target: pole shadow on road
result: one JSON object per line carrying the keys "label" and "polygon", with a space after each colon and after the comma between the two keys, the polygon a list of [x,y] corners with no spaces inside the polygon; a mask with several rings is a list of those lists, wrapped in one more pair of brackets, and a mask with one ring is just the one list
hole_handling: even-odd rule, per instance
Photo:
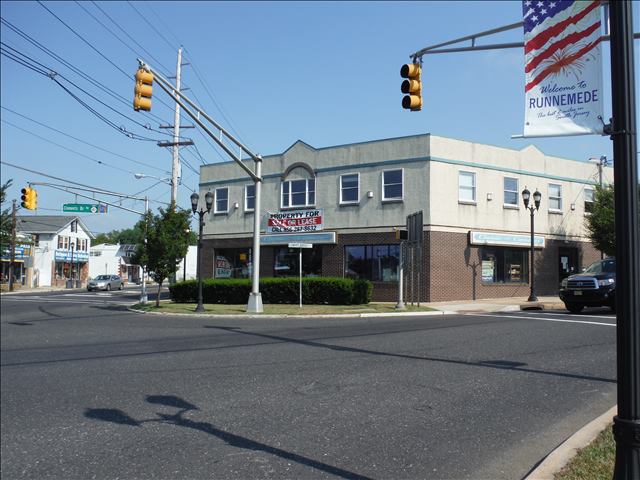
{"label": "pole shadow on road", "polygon": [[322,343],[315,340],[321,340],[323,339],[307,340],[299,339],[275,335],[245,331],[238,327],[210,326],[204,326],[204,328],[211,329],[215,329],[244,335],[270,339],[285,343],[291,343],[337,351],[343,351],[371,355],[400,358],[405,359],[445,363],[503,370],[510,370],[518,372],[539,374],[584,380],[611,383],[616,383],[615,379],[585,375],[550,371],[528,368],[523,368],[528,364],[515,361],[500,359],[495,360],[471,361],[424,356],[411,355],[398,353],[385,352],[360,348]]}
{"label": "pole shadow on road", "polygon": [[319,470],[345,479],[362,480],[371,480],[370,478],[341,468],[326,464],[304,456],[290,452],[219,429],[210,423],[193,421],[183,417],[186,412],[199,410],[198,407],[176,396],[168,395],[150,395],[145,398],[148,403],[166,406],[179,409],[177,413],[173,414],[156,413],[157,417],[148,419],[137,420],[119,409],[101,408],[97,409],[91,408],[86,409],[84,415],[90,419],[104,421],[126,426],[141,427],[146,423],[159,423],[193,429],[217,437],[233,447],[263,452]]}

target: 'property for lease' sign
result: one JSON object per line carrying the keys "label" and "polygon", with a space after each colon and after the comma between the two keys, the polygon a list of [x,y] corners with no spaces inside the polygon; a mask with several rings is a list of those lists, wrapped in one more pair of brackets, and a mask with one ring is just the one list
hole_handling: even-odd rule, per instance
{"label": "'property for lease' sign", "polygon": [[293,211],[274,213],[269,213],[267,225],[267,233],[299,233],[319,231],[323,229],[323,209]]}

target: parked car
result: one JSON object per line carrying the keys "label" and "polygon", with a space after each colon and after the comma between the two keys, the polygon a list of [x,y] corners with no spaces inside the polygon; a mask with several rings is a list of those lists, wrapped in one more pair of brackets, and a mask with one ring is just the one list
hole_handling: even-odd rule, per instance
{"label": "parked car", "polygon": [[123,282],[120,276],[114,275],[100,275],[95,278],[89,281],[87,285],[87,291],[98,290],[110,290],[117,289],[122,290],[124,286]]}
{"label": "parked car", "polygon": [[572,275],[562,280],[559,295],[568,310],[573,313],[579,313],[584,307],[601,306],[608,306],[615,312],[616,268],[616,262],[615,258],[608,258],[606,259],[597,261],[592,264],[581,273]]}

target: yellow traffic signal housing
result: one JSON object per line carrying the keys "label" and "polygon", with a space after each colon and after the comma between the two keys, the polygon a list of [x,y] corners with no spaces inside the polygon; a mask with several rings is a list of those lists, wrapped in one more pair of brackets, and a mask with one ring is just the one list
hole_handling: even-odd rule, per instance
{"label": "yellow traffic signal housing", "polygon": [[406,64],[401,67],[401,77],[407,79],[402,82],[401,90],[405,95],[402,100],[402,107],[405,109],[409,109],[412,111],[420,111],[423,103],[422,98],[421,65],[413,63],[411,64]]}
{"label": "yellow traffic signal housing", "polygon": [[37,209],[37,192],[33,189],[29,187],[24,187],[26,188],[21,189],[21,194],[22,192],[21,199],[22,201],[21,206],[26,209],[33,210]]}
{"label": "yellow traffic signal housing", "polygon": [[135,111],[143,110],[146,111],[151,111],[152,86],[154,77],[152,73],[140,68],[135,75],[136,82],[134,92],[134,97],[133,106]]}

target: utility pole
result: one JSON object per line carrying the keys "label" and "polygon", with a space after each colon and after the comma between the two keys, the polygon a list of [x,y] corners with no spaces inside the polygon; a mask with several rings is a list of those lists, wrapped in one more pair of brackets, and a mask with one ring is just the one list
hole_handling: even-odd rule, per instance
{"label": "utility pole", "polygon": [[[177,195],[178,177],[180,165],[179,152],[179,144],[178,146],[180,130],[180,105],[176,102],[175,106],[174,121],[173,149],[172,170],[171,202],[177,204]],[[178,48],[178,52],[176,70],[176,91],[179,92],[181,87],[181,72],[182,48]]]}
{"label": "utility pole", "polygon": [[[180,121],[181,105],[176,101],[174,115],[174,126],[160,126],[160,128],[173,128],[173,138],[171,142],[161,141],[156,144],[161,147],[172,147],[172,164],[171,197],[171,203],[177,205],[177,193],[181,168],[179,154],[179,147],[193,145],[193,140],[188,140],[180,141]],[[180,96],[181,86],[182,49],[179,47],[178,51],[176,71],[176,83],[173,89],[175,95]]]}
{"label": "utility pole", "polygon": [[15,198],[12,202],[12,232],[10,252],[9,277],[9,290],[11,293],[14,289],[14,267],[15,259],[16,237],[16,202]]}

